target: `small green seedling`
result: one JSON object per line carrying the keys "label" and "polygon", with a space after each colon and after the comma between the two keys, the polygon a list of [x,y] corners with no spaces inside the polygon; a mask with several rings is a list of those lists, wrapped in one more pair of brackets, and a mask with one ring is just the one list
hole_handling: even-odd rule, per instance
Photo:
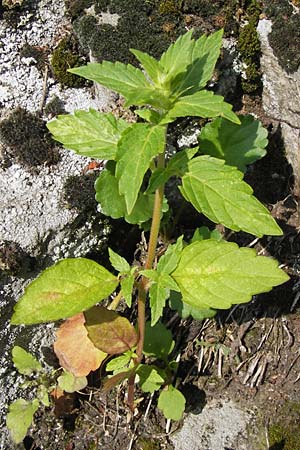
{"label": "small green seedling", "polygon": [[[138,50],[131,50],[141,64],[142,70],[126,64],[105,61],[69,70],[70,72],[91,80],[119,93],[125,98],[125,106],[138,106],[135,111],[138,121],[132,124],[111,114],[90,110],[59,116],[47,124],[54,138],[78,154],[108,161],[95,184],[96,197],[103,213],[114,219],[123,218],[128,222],[150,228],[146,259],[138,266],[132,266],[122,257],[110,249],[110,261],[117,274],[111,272],[95,262],[84,258],[66,259],[47,269],[27,287],[24,296],[17,302],[11,324],[30,324],[67,319],[58,330],[54,348],[61,365],[76,378],[86,376],[110,358],[106,368],[111,374],[104,383],[104,389],[109,389],[128,378],[128,406],[134,410],[134,387],[137,380],[145,392],[160,391],[158,406],[167,418],[178,420],[184,411],[185,397],[173,386],[177,367],[172,360],[173,342],[170,332],[162,325],[161,320],[167,302],[184,317],[191,315],[196,318],[212,317],[218,309],[227,309],[233,305],[250,301],[253,295],[270,290],[289,279],[274,259],[256,255],[255,250],[224,241],[215,230],[197,229],[190,243],[181,236],[161,254],[157,249],[162,217],[169,210],[164,187],[171,176],[180,179],[179,191],[184,199],[192,204],[195,209],[213,222],[235,231],[241,230],[259,237],[265,234],[281,235],[282,231],[265,207],[253,195],[252,189],[242,178],[247,165],[264,156],[267,143],[267,132],[257,120],[250,116],[237,116],[222,97],[204,88],[212,76],[221,48],[222,30],[195,40],[190,31],[180,37],[164,52],[159,60]],[[198,148],[185,148],[171,157],[167,156],[166,145],[169,124],[178,118],[192,116],[208,119],[201,131]],[[129,308],[136,308],[133,300],[137,298],[137,322],[135,326],[114,310],[123,297]],[[111,296],[113,302],[106,308],[97,304]],[[148,301],[151,313],[149,321],[146,312]]]}

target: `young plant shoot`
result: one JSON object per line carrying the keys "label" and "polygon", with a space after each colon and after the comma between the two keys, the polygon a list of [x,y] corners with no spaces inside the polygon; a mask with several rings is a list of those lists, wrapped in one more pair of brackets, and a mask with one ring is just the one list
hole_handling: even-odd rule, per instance
{"label": "young plant shoot", "polygon": [[[177,365],[174,361],[172,333],[160,321],[167,302],[184,317],[190,315],[200,320],[214,315],[218,309],[227,309],[233,305],[250,301],[253,295],[267,291],[289,279],[274,259],[256,255],[255,249],[240,248],[237,244],[223,240],[219,232],[201,228],[196,230],[191,242],[185,242],[182,235],[160,255],[156,251],[162,216],[168,208],[164,192],[165,183],[173,176],[181,180],[179,190],[183,198],[211,221],[235,231],[242,230],[258,237],[265,235],[281,235],[282,231],[265,207],[253,195],[252,189],[242,178],[247,165],[264,156],[267,143],[267,131],[251,116],[237,116],[224,98],[204,88],[212,76],[222,43],[222,30],[195,40],[192,29],[177,39],[157,60],[140,50],[131,50],[141,65],[141,69],[125,64],[105,61],[71,69],[70,72],[100,84],[122,95],[127,107],[135,105],[138,122],[128,123],[110,113],[99,112],[92,109],[59,116],[47,124],[53,138],[78,154],[108,161],[95,184],[96,198],[104,214],[114,219],[123,218],[129,223],[141,225],[151,223],[146,259],[139,267],[133,266],[112,250],[109,251],[110,262],[118,274],[113,274],[96,262],[83,258],[65,259],[47,269],[27,287],[23,296],[17,303],[11,322],[15,325],[30,324],[66,319],[58,330],[54,349],[62,367],[76,378],[85,377],[110,357],[105,369],[112,374],[103,382],[106,390],[128,378],[128,406],[134,410],[134,385],[138,378],[141,390],[151,393],[159,391],[158,406],[168,419],[179,420],[184,410],[185,402],[183,394],[173,385]],[[184,149],[167,159],[166,152],[166,140],[169,125],[178,118],[190,116],[208,119],[201,131],[198,148]],[[123,297],[129,308],[136,307],[132,300],[137,298],[137,324],[132,324],[114,310]],[[98,304],[109,297],[113,300],[107,308]],[[146,314],[145,306],[149,302],[151,317]]]}

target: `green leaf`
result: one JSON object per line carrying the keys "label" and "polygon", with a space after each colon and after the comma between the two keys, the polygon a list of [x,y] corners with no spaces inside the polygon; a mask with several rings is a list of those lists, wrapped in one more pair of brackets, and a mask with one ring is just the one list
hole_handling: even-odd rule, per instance
{"label": "green leaf", "polygon": [[165,360],[174,348],[174,343],[171,331],[166,328],[162,323],[158,322],[155,326],[151,326],[150,322],[146,322],[145,331],[145,341],[144,346],[143,353],[148,356],[154,356],[157,358]]}
{"label": "green leaf", "polygon": [[152,393],[160,389],[161,386],[164,382],[164,380],[158,372],[155,366],[141,364],[138,368],[136,373],[138,374],[140,381],[139,379],[139,384],[141,388],[144,392],[147,392]]}
{"label": "green leaf", "polygon": [[129,64],[127,65],[119,62],[113,63],[109,61],[103,61],[101,64],[97,63],[91,63],[85,66],[84,66],[67,70],[70,72],[96,82],[106,87],[123,95],[125,98],[133,93],[138,93],[140,89],[151,87],[144,75],[142,71]]}
{"label": "green leaf", "polygon": [[130,352],[126,352],[126,353],[114,358],[107,363],[106,366],[106,371],[110,372],[111,370],[114,374],[114,375],[120,372],[128,369],[128,366],[132,358],[132,353]]}
{"label": "green leaf", "polygon": [[37,393],[37,397],[41,404],[42,403],[45,407],[49,407],[50,405],[48,390],[46,386],[44,385],[40,385],[38,388]]}
{"label": "green leaf", "polygon": [[204,214],[211,220],[216,223],[221,223],[227,227],[235,231],[242,230],[260,237],[265,234],[276,235],[281,235],[282,231],[265,207],[252,195],[253,191],[251,187],[242,180],[243,174],[234,167],[225,165],[223,160],[221,160],[207,156],[200,156],[195,158],[188,163],[188,167],[189,171],[183,176],[182,181],[181,194],[200,212]]}
{"label": "green leaf", "polygon": [[7,416],[6,421],[7,428],[9,429],[11,436],[13,440],[16,444],[21,443],[25,437],[28,429],[32,423],[33,417],[39,406],[39,401],[36,399],[31,402],[27,401],[23,399],[18,399],[10,405]]}
{"label": "green leaf", "polygon": [[212,76],[215,65],[219,56],[222,43],[223,30],[219,30],[209,36],[203,35],[196,41],[191,54],[191,60],[181,81],[177,88],[180,91],[188,91],[189,94],[205,86]]}
{"label": "green leaf", "polygon": [[163,70],[159,62],[154,58],[148,54],[139,50],[134,49],[130,49],[131,53],[133,53],[135,56],[139,61],[148,75],[154,83],[158,83],[159,84],[161,79],[164,75]]}
{"label": "green leaf", "polygon": [[158,321],[161,318],[166,301],[169,297],[170,290],[165,287],[162,283],[158,282],[158,283],[155,282],[151,284],[149,291],[150,300],[151,316],[151,326],[153,327]]}
{"label": "green leaf", "polygon": [[196,241],[200,241],[206,239],[214,239],[218,241],[222,240],[222,236],[220,232],[219,231],[215,229],[211,231],[208,227],[204,226],[201,227],[196,229],[190,242],[191,243]]}
{"label": "green leaf", "polygon": [[131,273],[121,280],[121,288],[122,294],[125,300],[128,307],[131,307],[132,301],[132,295],[134,286],[135,276],[134,278],[134,273]]}
{"label": "green leaf", "polygon": [[88,384],[87,379],[86,377],[76,377],[70,372],[64,371],[62,375],[58,377],[57,382],[58,380],[58,385],[62,390],[66,392],[71,393],[78,391],[85,388]]}
{"label": "green leaf", "polygon": [[104,170],[97,179],[95,183],[96,199],[100,204],[102,213],[116,219],[124,217],[127,222],[133,224],[142,224],[152,217],[154,201],[154,194],[146,195],[148,194],[139,193],[138,197],[131,214],[128,215],[124,196],[119,194],[118,181],[114,175],[112,175],[110,171]]}
{"label": "green leaf", "polygon": [[175,244],[169,246],[167,250],[163,256],[160,259],[157,266],[157,271],[169,274],[174,271],[178,264],[183,247],[183,236],[180,236],[177,240]]}
{"label": "green leaf", "polygon": [[182,97],[177,101],[161,123],[167,122],[170,120],[174,120],[178,117],[195,116],[206,118],[221,116],[239,125],[240,120],[232,110],[232,105],[225,102],[223,97],[215,94],[210,91],[202,90],[191,95]]}
{"label": "green leaf", "polygon": [[183,301],[193,307],[200,309],[212,308],[217,309],[227,309],[233,304],[245,303],[251,300],[252,295],[269,291],[274,286],[284,283],[290,278],[278,266],[278,262],[268,257],[257,256],[254,249],[240,248],[234,243],[223,241],[218,242],[214,240],[204,240],[192,243],[183,249],[180,261],[176,269],[172,274],[179,287],[183,297]]}
{"label": "green leaf", "polygon": [[25,293],[16,305],[11,322],[13,324],[31,324],[52,321],[72,316],[91,307],[95,304],[109,296],[116,288],[118,284],[118,279],[103,267],[91,260],[83,258],[70,258],[61,261],[46,270],[34,281],[25,289]]}
{"label": "green leaf", "polygon": [[175,176],[183,176],[187,169],[187,164],[190,159],[198,152],[198,147],[194,148],[182,150],[175,154],[169,161],[166,168],[158,168],[152,172],[146,193],[153,193],[160,186],[166,183],[170,177]]}
{"label": "green leaf", "polygon": [[119,193],[125,197],[128,214],[132,212],[138,196],[143,180],[145,174],[148,169],[153,158],[164,151],[165,145],[165,127],[157,126],[142,123],[138,123],[133,125],[124,133],[120,142],[117,157],[116,177],[119,179]]}
{"label": "green leaf", "polygon": [[154,124],[158,124],[161,118],[160,114],[157,112],[153,110],[147,109],[139,109],[134,111],[136,115],[149,122]]}
{"label": "green leaf", "polygon": [[265,156],[266,152],[265,148],[268,143],[267,137],[268,133],[258,120],[256,120],[250,115],[246,116],[240,116],[241,125],[233,124],[222,118],[216,118],[213,122],[208,124],[203,128],[199,137],[199,148],[202,153],[225,160],[226,164],[236,166],[240,170],[244,172],[246,170],[246,166]]}
{"label": "green leaf", "polygon": [[71,149],[81,155],[108,160],[114,160],[117,152],[117,145],[122,133],[129,125],[124,120],[115,118],[113,114],[109,113],[102,113],[91,109],[88,111],[83,111],[79,110],[74,112],[74,114],[60,115],[52,121],[48,122],[47,127],[52,134],[54,139],[63,144],[66,148]]}
{"label": "green leaf", "polygon": [[191,60],[191,57],[195,42],[192,38],[193,30],[191,30],[186,33],[178,38],[162,55],[159,61],[160,66],[161,66],[166,74],[165,80],[162,80],[163,84],[165,84],[172,79],[173,79],[179,74],[185,71],[187,67]]}
{"label": "green leaf", "polygon": [[166,418],[172,420],[180,420],[184,412],[186,400],[182,393],[171,385],[169,385],[166,389],[161,392],[158,401],[158,407],[163,413]]}
{"label": "green leaf", "polygon": [[108,249],[109,255],[109,259],[113,267],[119,272],[123,274],[124,273],[130,272],[130,266],[126,260],[126,259],[122,257],[115,252],[110,248]]}
{"label": "green leaf", "polygon": [[13,362],[19,373],[23,374],[24,375],[30,375],[34,372],[38,372],[43,369],[42,368],[41,364],[29,353],[22,348],[18,346],[14,346],[12,350],[12,356]]}
{"label": "green leaf", "polygon": [[177,311],[179,315],[182,319],[185,319],[192,315],[193,319],[201,321],[207,318],[211,318],[215,316],[217,311],[213,309],[201,309],[193,307],[187,304],[182,301],[182,296],[180,292],[171,291],[169,301],[170,308]]}
{"label": "green leaf", "polygon": [[154,86],[151,86],[146,88],[142,88],[127,95],[126,98],[125,107],[129,107],[131,105],[149,105],[153,106],[158,109],[166,110],[170,109],[173,103],[173,98],[171,98],[169,92],[166,93],[165,90],[163,90]]}
{"label": "green leaf", "polygon": [[137,335],[134,328],[126,318],[113,311],[100,306],[98,306],[90,309],[84,313],[86,321],[85,326],[88,332],[88,335],[90,339],[97,348],[111,355],[114,354],[119,354],[131,349],[137,342]]}

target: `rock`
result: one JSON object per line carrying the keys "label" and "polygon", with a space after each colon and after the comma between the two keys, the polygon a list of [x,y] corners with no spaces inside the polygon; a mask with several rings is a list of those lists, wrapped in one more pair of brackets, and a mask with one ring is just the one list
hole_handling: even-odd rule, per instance
{"label": "rock", "polygon": [[287,73],[279,64],[268,41],[268,36],[272,29],[272,21],[264,19],[259,22],[257,29],[260,37],[262,54],[261,59],[261,67],[263,74],[263,106],[267,116],[280,122],[282,134],[284,140],[287,158],[293,168],[295,179],[295,186],[294,191],[295,195],[300,195],[300,69],[293,73]]}

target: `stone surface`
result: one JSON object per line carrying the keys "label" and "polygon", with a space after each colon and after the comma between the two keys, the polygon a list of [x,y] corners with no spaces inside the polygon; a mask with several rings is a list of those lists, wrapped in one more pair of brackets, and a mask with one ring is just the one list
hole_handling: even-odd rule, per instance
{"label": "stone surface", "polygon": [[272,28],[272,22],[263,18],[258,25],[258,31],[260,38],[262,55],[261,58],[261,67],[263,75],[263,106],[267,116],[280,122],[282,134],[284,140],[287,158],[293,168],[295,179],[295,194],[300,194],[300,69],[291,74],[287,74],[279,64],[268,41],[268,36]]}

